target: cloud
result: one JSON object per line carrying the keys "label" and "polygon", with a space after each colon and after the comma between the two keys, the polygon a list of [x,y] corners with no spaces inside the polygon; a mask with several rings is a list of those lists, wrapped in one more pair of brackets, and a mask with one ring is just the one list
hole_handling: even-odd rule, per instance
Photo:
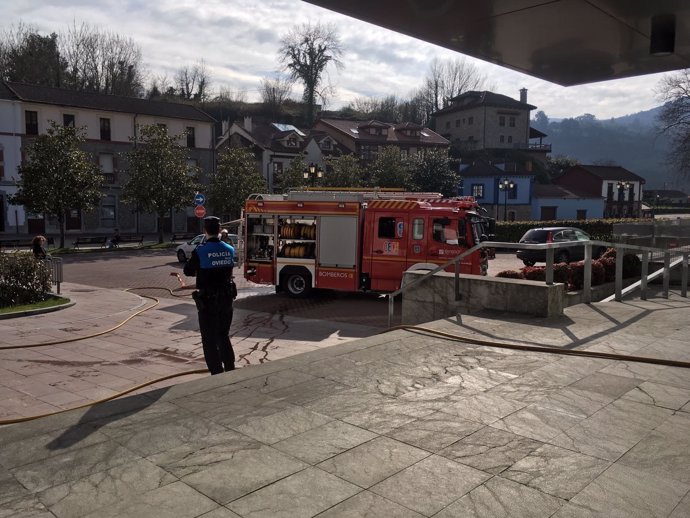
{"label": "cloud", "polygon": [[[154,76],[166,74],[171,78],[180,67],[193,64],[203,59],[212,74],[213,88],[247,89],[249,100],[257,99],[260,79],[272,75],[281,68],[277,57],[281,37],[294,25],[304,23],[330,23],[336,27],[344,46],[343,71],[328,70],[327,80],[337,88],[330,107],[339,107],[360,96],[381,98],[392,94],[403,98],[420,85],[432,58],[450,59],[463,57],[452,51],[296,0],[204,0],[159,0],[152,2],[137,0],[26,0],[7,2],[3,7],[3,21],[0,28],[6,28],[21,21],[35,25],[44,33],[64,32],[70,24],[84,22],[131,38],[141,46],[144,60]],[[602,119],[648,109],[658,105],[653,91],[661,75],[648,76],[566,88],[488,63],[467,57],[486,76],[497,92],[516,98],[521,87],[529,89],[528,101],[551,117],[562,118],[591,113]],[[302,86],[295,86],[294,95],[300,96]]]}

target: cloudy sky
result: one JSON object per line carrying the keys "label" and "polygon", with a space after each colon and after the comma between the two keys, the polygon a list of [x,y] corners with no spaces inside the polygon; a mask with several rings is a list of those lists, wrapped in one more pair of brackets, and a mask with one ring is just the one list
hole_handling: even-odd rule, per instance
{"label": "cloudy sky", "polygon": [[[214,89],[221,86],[246,92],[248,100],[257,100],[260,79],[275,75],[279,67],[276,57],[280,38],[295,24],[309,22],[333,23],[336,27],[344,46],[343,71],[329,71],[330,82],[336,87],[328,108],[337,108],[360,96],[381,97],[392,94],[404,98],[419,85],[427,70],[429,61],[434,58],[447,59],[459,57],[457,53],[295,0],[0,0],[2,15],[1,30],[21,22],[34,25],[42,32],[64,32],[70,24],[82,22],[132,38],[141,46],[145,63],[154,74],[167,74],[170,78],[182,66],[204,60],[211,74]],[[471,58],[466,58],[485,74],[496,92],[518,98],[520,87],[528,88],[528,101],[553,119],[591,113],[602,119],[625,115],[659,106],[654,92],[662,74],[566,88]],[[301,96],[301,87],[296,87],[292,96]]]}

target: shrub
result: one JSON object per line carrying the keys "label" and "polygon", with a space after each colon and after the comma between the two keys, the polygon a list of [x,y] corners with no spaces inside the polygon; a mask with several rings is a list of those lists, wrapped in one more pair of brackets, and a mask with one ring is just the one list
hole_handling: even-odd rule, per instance
{"label": "shrub", "polygon": [[599,257],[602,258],[611,258],[615,259],[617,255],[616,250],[615,248],[609,248]]}
{"label": "shrub", "polygon": [[596,260],[592,262],[592,285],[600,285],[606,283],[606,273],[605,268],[601,262]]}
{"label": "shrub", "polygon": [[[569,278],[568,281],[570,289],[578,290],[583,288],[584,284],[584,279],[585,261],[580,261],[575,263],[570,264]],[[596,261],[592,261],[591,281],[591,285],[594,286],[602,284],[605,282],[605,269],[600,261],[594,260]]]}
{"label": "shrub", "polygon": [[22,253],[9,254],[0,252],[0,307],[28,304],[45,300],[51,289],[50,276],[50,269],[41,261],[37,261],[32,254]]}
{"label": "shrub", "polygon": [[521,270],[524,279],[528,280],[537,281],[545,281],[546,276],[545,275],[545,267],[531,266],[533,267],[526,267]]}
{"label": "shrub", "polygon": [[613,282],[615,279],[615,262],[616,264],[615,255],[615,249],[614,251],[614,257],[607,256],[600,258],[597,262],[601,264],[604,269],[604,282]]}
{"label": "shrub", "polygon": [[639,257],[635,254],[625,254],[623,257],[623,277],[626,278],[640,276],[641,274],[641,261]]}
{"label": "shrub", "polygon": [[568,263],[555,263],[554,266],[554,282],[567,284],[568,283],[570,267]]}
{"label": "shrub", "polygon": [[512,270],[506,270],[501,272],[500,272],[495,275],[497,277],[515,279],[524,279],[523,275],[520,271]]}
{"label": "shrub", "polygon": [[496,221],[496,241],[507,242],[518,242],[521,237],[530,229],[539,227],[560,226],[570,226],[579,228],[588,233],[592,239],[602,241],[613,241],[613,225],[617,223],[630,223],[640,220],[622,219],[593,219],[589,220],[565,220],[543,221],[520,221],[510,222]]}

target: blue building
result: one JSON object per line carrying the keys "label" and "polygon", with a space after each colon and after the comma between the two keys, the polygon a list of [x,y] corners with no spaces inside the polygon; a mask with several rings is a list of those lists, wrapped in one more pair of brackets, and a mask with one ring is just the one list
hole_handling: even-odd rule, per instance
{"label": "blue building", "polygon": [[553,184],[534,184],[533,189],[532,214],[530,219],[543,221],[558,220],[581,220],[602,218],[605,210],[605,197],[579,192],[574,192],[561,186]]}
{"label": "blue building", "polygon": [[521,168],[514,164],[505,164],[495,165],[483,160],[477,160],[472,164],[461,169],[460,174],[462,181],[462,194],[473,196],[495,219],[511,221],[532,219],[532,188],[534,181],[534,174],[529,170],[531,163],[525,168]]}

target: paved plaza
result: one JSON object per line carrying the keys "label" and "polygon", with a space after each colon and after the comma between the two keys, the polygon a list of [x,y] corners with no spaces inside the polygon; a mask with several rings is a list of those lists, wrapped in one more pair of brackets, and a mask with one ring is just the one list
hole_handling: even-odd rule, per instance
{"label": "paved plaza", "polygon": [[[690,369],[619,360],[591,359],[468,344],[413,330],[397,330],[375,335],[372,328],[306,319],[284,326],[269,320],[234,338],[240,353],[256,354],[261,339],[269,358],[230,373],[162,386],[125,398],[0,429],[0,516],[63,517],[377,517],[542,517],[687,517],[690,511]],[[0,351],[3,400],[41,401],[36,408],[15,403],[3,407],[4,415],[68,407],[102,391],[103,395],[156,373],[202,367],[193,309],[187,301],[169,299],[108,335],[56,347]],[[575,306],[556,319],[519,318],[493,314],[466,315],[425,324],[434,330],[484,340],[690,361],[690,302],[673,294],[671,298]],[[69,285],[78,302],[72,308],[45,315],[0,321],[0,339],[4,345],[46,341],[104,329],[149,304],[130,293],[113,291],[111,301],[99,305],[87,286]],[[85,362],[71,388],[56,380],[68,377],[61,362]],[[322,324],[323,342],[300,341],[300,328]]]}

